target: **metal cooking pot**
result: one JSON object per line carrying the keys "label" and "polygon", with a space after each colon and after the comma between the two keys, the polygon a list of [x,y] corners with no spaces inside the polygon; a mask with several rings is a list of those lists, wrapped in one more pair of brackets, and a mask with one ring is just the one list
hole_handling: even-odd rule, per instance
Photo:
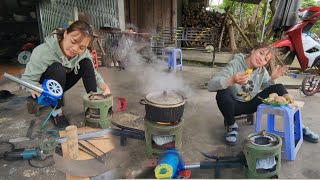
{"label": "metal cooking pot", "polygon": [[140,104],[145,105],[146,117],[149,121],[153,121],[165,123],[169,123],[174,124],[182,118],[184,109],[185,99],[183,96],[173,91],[157,91],[159,92],[155,92],[147,94],[145,98],[140,100]]}

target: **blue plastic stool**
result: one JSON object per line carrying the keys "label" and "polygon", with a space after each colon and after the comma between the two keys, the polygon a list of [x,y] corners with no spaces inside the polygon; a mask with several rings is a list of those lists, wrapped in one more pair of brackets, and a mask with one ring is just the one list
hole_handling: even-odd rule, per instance
{"label": "blue plastic stool", "polygon": [[[295,160],[298,151],[303,141],[302,124],[301,113],[300,109],[295,107],[281,106],[275,106],[262,104],[258,106],[256,114],[256,122],[255,131],[257,132],[261,131],[261,127],[262,117],[263,114],[267,114],[267,132],[273,133],[285,138],[285,154],[287,160]],[[283,116],[284,122],[283,120],[284,126],[284,132],[278,131],[275,130],[275,118],[274,120],[275,115]]]}
{"label": "blue plastic stool", "polygon": [[[182,50],[178,48],[164,48],[162,52],[162,62],[165,63],[166,52],[168,52],[168,64],[169,68],[173,70],[175,73],[177,68],[180,68],[181,71],[182,69],[183,62],[182,59]],[[177,54],[180,53],[180,57],[178,64],[177,63]]]}

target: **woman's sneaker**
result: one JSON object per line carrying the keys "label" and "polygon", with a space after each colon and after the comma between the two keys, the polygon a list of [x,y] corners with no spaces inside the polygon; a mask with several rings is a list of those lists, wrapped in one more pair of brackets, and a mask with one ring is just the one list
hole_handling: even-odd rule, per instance
{"label": "woman's sneaker", "polygon": [[239,135],[238,130],[238,128],[236,127],[234,128],[229,128],[227,133],[225,135],[225,143],[232,146],[237,144]]}
{"label": "woman's sneaker", "polygon": [[318,143],[319,139],[319,135],[312,131],[307,127],[304,127],[302,131],[303,131],[303,136],[304,140],[314,143]]}
{"label": "woman's sneaker", "polygon": [[63,115],[65,114],[59,115],[59,114],[56,116],[51,115],[51,119],[52,119],[55,126],[59,128],[64,128],[68,126],[69,126],[69,122],[65,116]]}

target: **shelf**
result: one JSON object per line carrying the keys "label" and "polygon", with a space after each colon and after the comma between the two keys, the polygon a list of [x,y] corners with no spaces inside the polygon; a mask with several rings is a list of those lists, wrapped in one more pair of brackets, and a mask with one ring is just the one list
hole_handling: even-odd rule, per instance
{"label": "shelf", "polygon": [[21,39],[15,40],[17,39],[13,39],[11,40],[0,40],[0,45],[4,45],[8,44],[6,45],[11,44],[21,44],[29,42],[30,41],[25,40],[27,39],[23,39],[19,40]]}
{"label": "shelf", "polygon": [[0,24],[12,24],[19,23],[17,24],[24,23],[38,23],[37,20],[33,20],[21,21],[15,21],[11,20],[13,21],[0,21]]}

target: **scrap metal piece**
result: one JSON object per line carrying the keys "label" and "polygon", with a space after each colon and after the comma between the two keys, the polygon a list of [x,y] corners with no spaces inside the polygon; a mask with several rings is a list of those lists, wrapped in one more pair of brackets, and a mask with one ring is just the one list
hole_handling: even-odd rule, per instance
{"label": "scrap metal piece", "polygon": [[52,154],[55,162],[55,167],[59,170],[71,176],[87,177],[96,176],[103,173],[114,169],[127,161],[129,156],[128,152],[119,150],[120,149],[114,149],[106,153],[106,157],[105,160],[106,164],[97,163],[96,159],[82,160],[74,160],[66,159],[56,153]]}
{"label": "scrap metal piece", "polygon": [[[102,136],[103,135],[108,134],[112,132],[112,129],[108,128],[110,129],[104,129],[91,132],[87,132],[79,134],[78,135],[78,140],[82,140],[89,139]],[[56,142],[60,144],[66,142],[66,137],[61,137],[63,138],[58,138],[57,137]]]}
{"label": "scrap metal piece", "polygon": [[85,152],[93,157],[102,163],[105,164],[105,161],[97,154],[89,148],[80,142],[78,142],[78,145],[83,149],[79,149]]}
{"label": "scrap metal piece", "polygon": [[104,155],[106,153],[103,151],[99,148],[93,144],[89,141],[87,140],[84,141],[89,144],[99,151]]}

